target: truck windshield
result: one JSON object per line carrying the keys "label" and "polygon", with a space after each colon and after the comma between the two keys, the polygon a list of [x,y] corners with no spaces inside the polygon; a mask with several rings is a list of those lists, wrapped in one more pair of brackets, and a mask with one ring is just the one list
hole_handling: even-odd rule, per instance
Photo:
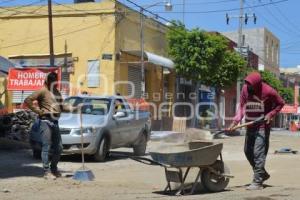
{"label": "truck windshield", "polygon": [[[109,112],[110,106],[110,100],[106,98],[86,98],[70,97],[72,98],[67,98],[64,102],[64,104],[67,104],[71,106],[75,107],[82,103],[83,105],[81,110],[83,114],[100,115],[105,115]],[[75,112],[77,112],[76,110]]]}

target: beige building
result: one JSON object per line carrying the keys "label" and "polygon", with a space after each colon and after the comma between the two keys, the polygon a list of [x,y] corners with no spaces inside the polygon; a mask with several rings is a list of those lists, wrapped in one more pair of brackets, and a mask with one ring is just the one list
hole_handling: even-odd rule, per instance
{"label": "beige building", "polygon": [[[56,57],[56,65],[62,68],[64,80],[70,81],[69,95],[76,94],[85,91],[96,95],[121,93],[123,95],[133,94],[132,98],[140,98],[141,88],[140,14],[124,5],[108,0],[97,3],[87,3],[60,5],[53,5],[54,46]],[[0,9],[0,55],[8,58],[18,66],[31,67],[49,66],[49,48],[48,29],[47,6],[32,6],[32,7]],[[173,69],[173,63],[166,55],[166,35],[167,28],[164,24],[149,18],[145,18],[144,23],[145,46],[146,84],[146,100],[153,102],[161,102],[165,93],[170,92],[174,93],[175,85],[175,75]],[[19,90],[12,93],[14,103],[18,103],[17,97]],[[135,87],[128,85],[126,81],[131,81]],[[172,95],[168,101],[173,101]]]}
{"label": "beige building", "polygon": [[[278,76],[279,78],[280,70],[279,71],[280,63],[280,40],[270,31],[267,28],[263,27],[264,28],[243,29],[242,46],[245,47],[249,47],[251,51],[258,55],[259,57],[259,70],[267,70],[272,72]],[[226,36],[232,40],[236,42],[238,41],[238,33],[237,31],[235,32],[223,32],[222,34]]]}

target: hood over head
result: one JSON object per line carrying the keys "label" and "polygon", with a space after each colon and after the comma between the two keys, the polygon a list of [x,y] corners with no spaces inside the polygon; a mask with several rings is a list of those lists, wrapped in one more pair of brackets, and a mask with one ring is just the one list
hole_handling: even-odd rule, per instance
{"label": "hood over head", "polygon": [[245,81],[249,83],[252,87],[253,85],[254,90],[256,95],[259,94],[260,90],[261,92],[262,83],[262,79],[260,73],[256,72],[253,72],[249,74],[245,79]]}

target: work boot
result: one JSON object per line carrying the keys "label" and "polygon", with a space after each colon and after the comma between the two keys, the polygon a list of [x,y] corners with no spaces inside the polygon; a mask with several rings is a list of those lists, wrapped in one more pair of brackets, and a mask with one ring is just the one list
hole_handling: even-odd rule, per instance
{"label": "work boot", "polygon": [[270,176],[267,172],[262,176],[263,182],[267,181],[270,177]]}
{"label": "work boot", "polygon": [[250,191],[257,190],[261,190],[265,188],[263,187],[262,183],[258,183],[254,182],[250,184],[246,189],[247,190],[252,190]]}
{"label": "work boot", "polygon": [[56,171],[52,171],[52,174],[57,178],[62,177],[61,171],[60,173],[57,169]]}
{"label": "work boot", "polygon": [[44,174],[44,179],[51,180],[56,180],[57,177],[51,172],[49,171],[45,171]]}

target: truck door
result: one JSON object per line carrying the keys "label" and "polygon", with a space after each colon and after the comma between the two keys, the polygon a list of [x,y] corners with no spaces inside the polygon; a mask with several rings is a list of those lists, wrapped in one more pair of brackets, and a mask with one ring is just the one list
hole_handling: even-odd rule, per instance
{"label": "truck door", "polygon": [[115,106],[115,111],[113,112],[117,113],[118,111],[126,113],[125,114],[125,116],[121,117],[115,118],[116,124],[116,130],[119,134],[121,143],[119,144],[123,146],[129,143],[131,140],[132,134],[131,136],[132,130],[132,126],[133,116],[131,112],[130,111],[132,110],[128,110],[123,99],[116,99],[114,104]]}

